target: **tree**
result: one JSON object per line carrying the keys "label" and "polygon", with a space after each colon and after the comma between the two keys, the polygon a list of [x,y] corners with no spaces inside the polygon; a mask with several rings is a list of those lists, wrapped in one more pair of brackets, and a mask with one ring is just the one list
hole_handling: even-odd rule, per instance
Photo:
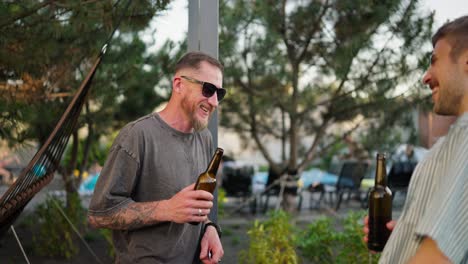
{"label": "tree", "polygon": [[282,140],[283,144],[282,158],[289,169],[301,171],[315,158],[324,153],[331,144],[329,139],[333,137],[333,126],[354,120],[358,117],[375,122],[391,116],[394,120],[410,104],[417,103],[425,99],[426,95],[420,95],[421,86],[416,80],[425,64],[433,19],[433,15],[421,16],[416,1],[410,0],[373,1],[369,0],[281,1],[233,1],[221,2],[220,27],[220,57],[226,68],[225,86],[229,88],[229,95],[223,104],[221,124],[239,133],[244,140],[252,140],[272,168],[278,173],[283,170],[265,146],[272,139]]}
{"label": "tree", "polygon": [[[158,54],[147,54],[145,45],[138,36],[138,32],[146,27],[157,12],[167,7],[169,0],[114,1],[26,1],[8,1],[0,3],[0,32],[2,36],[0,42],[0,139],[7,139],[12,144],[19,144],[32,140],[43,144],[89,70],[97,55],[122,16],[122,22],[94,79],[90,94],[76,129],[72,134],[66,163],[58,169],[64,179],[67,192],[76,192],[80,180],[71,176],[75,168],[85,168],[89,159],[93,158],[91,150],[102,134],[108,134],[115,128],[151,110],[166,98],[157,95],[154,86],[160,82],[164,82],[163,67],[170,67],[167,62],[168,53],[175,44],[168,42]],[[88,132],[85,139],[80,139],[78,130],[86,126]]]}

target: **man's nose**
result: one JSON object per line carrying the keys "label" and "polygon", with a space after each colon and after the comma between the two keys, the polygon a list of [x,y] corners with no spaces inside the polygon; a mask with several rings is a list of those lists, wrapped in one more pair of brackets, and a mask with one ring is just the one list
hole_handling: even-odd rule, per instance
{"label": "man's nose", "polygon": [[423,76],[422,80],[423,84],[429,85],[432,79],[432,77],[430,73],[430,69],[428,69]]}
{"label": "man's nose", "polygon": [[209,105],[210,103],[213,107],[217,107],[219,103],[218,99],[217,98],[217,93],[215,92],[212,96],[208,98],[208,99]]}

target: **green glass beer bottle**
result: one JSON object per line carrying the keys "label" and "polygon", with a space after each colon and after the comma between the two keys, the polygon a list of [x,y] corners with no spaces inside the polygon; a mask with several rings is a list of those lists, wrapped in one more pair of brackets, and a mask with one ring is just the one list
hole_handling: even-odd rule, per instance
{"label": "green glass beer bottle", "polygon": [[382,251],[390,235],[391,231],[386,226],[387,223],[392,220],[392,195],[391,190],[387,187],[386,160],[385,155],[381,153],[377,153],[377,162],[374,187],[370,190],[369,197],[369,221],[368,248],[373,251],[380,252]]}

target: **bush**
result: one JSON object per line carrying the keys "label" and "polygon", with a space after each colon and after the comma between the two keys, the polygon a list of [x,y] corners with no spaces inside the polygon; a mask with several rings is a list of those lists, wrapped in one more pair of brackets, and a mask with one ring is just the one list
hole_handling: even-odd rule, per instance
{"label": "bush", "polygon": [[115,250],[113,246],[112,234],[112,230],[108,229],[100,229],[99,231],[102,236],[103,236],[106,241],[108,246],[108,250],[107,254],[113,259],[115,258]]}
{"label": "bush", "polygon": [[70,203],[69,207],[65,207],[64,203],[57,197],[48,196],[45,202],[37,207],[33,215],[29,222],[30,226],[35,225],[31,229],[33,232],[33,249],[38,255],[50,257],[61,257],[70,259],[80,251],[76,239],[76,235],[68,222],[59,210],[56,205],[65,213],[70,221],[77,227],[83,229],[85,225],[85,212],[81,205],[80,197],[75,193],[70,199]]}
{"label": "bush", "polygon": [[349,213],[347,217],[341,221],[344,226],[344,230],[339,237],[341,239],[337,242],[340,244],[340,249],[338,253],[337,259],[337,263],[377,263],[380,256],[379,254],[374,255],[369,262],[370,255],[366,245],[362,239],[364,235],[362,221],[366,213],[364,210],[359,212],[353,212]]}
{"label": "bush", "polygon": [[295,245],[295,232],[290,222],[290,216],[283,211],[278,211],[270,213],[270,217],[266,222],[262,223],[255,221],[253,227],[247,231],[250,239],[249,249],[240,251],[240,259],[241,263],[256,263],[260,264],[269,263],[275,264],[292,263],[290,264],[298,263],[298,260],[294,245]]}
{"label": "bush", "polygon": [[[378,254],[369,261],[369,252],[365,244],[362,240],[364,234],[362,230],[362,220],[366,212],[362,211],[360,212],[351,212],[345,219],[334,221],[330,218],[322,218],[308,225],[307,229],[301,233],[298,245],[303,255],[313,263],[377,263],[379,258]],[[338,229],[342,229],[341,233]]]}
{"label": "bush", "polygon": [[330,218],[323,217],[317,220],[308,226],[306,230],[299,234],[298,246],[301,250],[303,256],[308,259],[312,261],[312,263],[332,263],[335,255],[334,248],[335,244],[338,239],[339,234],[335,232]]}
{"label": "bush", "polygon": [[253,227],[248,230],[250,241],[248,248],[240,252],[240,263],[254,263],[258,264],[269,263],[297,263],[301,260],[311,263],[319,263],[323,264],[332,263],[377,263],[380,256],[379,254],[370,256],[369,252],[365,244],[362,240],[364,234],[362,230],[362,220],[366,212],[362,211],[349,213],[344,219],[337,219],[329,217],[322,217],[308,225],[304,230],[294,229],[290,222],[290,216],[282,211],[270,213],[269,219],[263,223],[255,221]]}
{"label": "bush", "polygon": [[219,217],[223,217],[225,213],[226,194],[226,191],[222,188],[218,188],[218,215]]}

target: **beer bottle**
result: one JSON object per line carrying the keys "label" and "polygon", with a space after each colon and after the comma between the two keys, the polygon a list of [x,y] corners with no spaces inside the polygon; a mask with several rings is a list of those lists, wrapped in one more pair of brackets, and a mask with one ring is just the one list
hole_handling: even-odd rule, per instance
{"label": "beer bottle", "polygon": [[195,186],[195,190],[204,190],[213,193],[216,186],[216,176],[221,159],[223,155],[223,149],[221,148],[217,148],[213,157],[208,166],[206,171],[200,174],[196,182]]}
{"label": "beer bottle", "polygon": [[377,162],[374,187],[370,190],[369,197],[369,222],[368,249],[378,252],[382,251],[389,237],[391,232],[385,225],[392,219],[392,195],[391,191],[387,186],[387,180],[385,160],[385,155],[381,153],[378,153],[376,158]]}
{"label": "beer bottle", "polygon": [[[217,148],[212,159],[211,160],[208,166],[206,171],[200,174],[196,182],[194,189],[197,190],[204,190],[209,192],[213,194],[214,191],[217,183],[216,180],[216,176],[218,169],[220,163],[223,155],[224,150],[221,148]],[[198,222],[190,222],[190,224],[195,225],[199,224],[198,223]]]}

